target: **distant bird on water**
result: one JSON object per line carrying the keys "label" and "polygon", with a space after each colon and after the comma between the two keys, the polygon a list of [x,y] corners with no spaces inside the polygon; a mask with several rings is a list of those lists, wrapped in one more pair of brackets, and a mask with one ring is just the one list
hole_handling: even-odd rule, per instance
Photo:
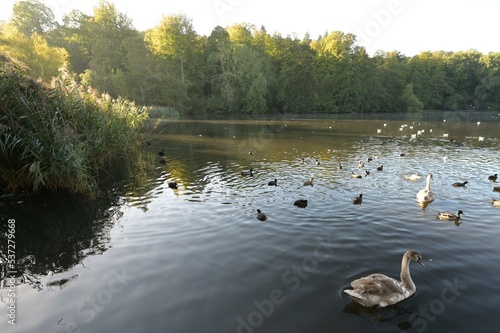
{"label": "distant bird on water", "polygon": [[498,199],[492,199],[492,205],[496,207],[500,207],[500,200]]}
{"label": "distant bird on water", "polygon": [[493,181],[495,182],[497,179],[497,174],[495,174],[490,176],[489,175],[488,180]]}
{"label": "distant bird on water", "polygon": [[159,153],[158,151],[158,155],[163,156],[165,156],[165,150],[163,147]]}
{"label": "distant bird on water", "polygon": [[383,171],[383,165],[379,165],[381,166],[377,167],[377,171]]}
{"label": "distant bird on water", "polygon": [[363,177],[359,174],[357,174],[353,172],[351,172],[351,177],[353,178],[360,179]]}
{"label": "distant bird on water", "polygon": [[452,186],[457,187],[465,187],[468,183],[468,181],[464,181],[466,182],[456,182],[452,184]]}
{"label": "distant bird on water", "polygon": [[361,204],[362,202],[362,197],[363,195],[361,194],[357,197],[353,198],[352,202],[354,203],[352,204]]}
{"label": "distant bird on water", "polygon": [[253,168],[251,168],[247,171],[243,171],[242,170],[241,175],[246,176],[253,176]]}
{"label": "distant bird on water", "polygon": [[178,189],[178,184],[175,182],[169,182],[168,185],[169,188],[174,189]]}
{"label": "distant bird on water", "polygon": [[450,212],[437,212],[437,218],[442,220],[446,220],[457,221],[460,219],[461,215],[465,215],[462,210],[458,210],[456,214],[454,214]]}
{"label": "distant bird on water", "polygon": [[426,204],[432,202],[435,198],[434,194],[431,190],[431,186],[430,185],[431,181],[433,178],[432,174],[427,175],[427,182],[426,187],[418,192],[416,198],[419,203]]}
{"label": "distant bird on water", "polygon": [[260,220],[260,221],[264,221],[267,220],[267,216],[259,209],[257,209],[257,213],[256,218]]}
{"label": "distant bird on water", "polygon": [[270,186],[277,186],[277,179],[274,179],[274,181],[269,181],[268,184]]}
{"label": "distant bird on water", "polygon": [[306,186],[313,186],[313,182],[314,178],[310,178],[310,180],[308,180],[304,181],[303,185]]}
{"label": "distant bird on water", "polygon": [[298,207],[303,208],[307,207],[308,203],[309,202],[305,199],[299,199],[294,202],[294,205]]}

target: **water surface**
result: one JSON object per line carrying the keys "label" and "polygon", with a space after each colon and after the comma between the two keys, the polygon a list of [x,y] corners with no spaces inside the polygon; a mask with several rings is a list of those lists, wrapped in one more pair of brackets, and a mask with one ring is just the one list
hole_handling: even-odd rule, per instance
{"label": "water surface", "polygon": [[[98,202],[46,197],[0,208],[1,220],[16,219],[20,245],[18,265],[22,271],[17,278],[17,326],[8,325],[5,314],[0,322],[1,332],[405,332],[497,332],[500,321],[495,311],[500,307],[500,289],[497,275],[500,264],[500,208],[492,207],[491,198],[500,198],[488,176],[499,172],[500,125],[497,117],[488,121],[420,120],[339,120],[169,121],[151,139],[153,145],[144,147],[145,172],[132,181],[119,183],[109,199]],[[398,277],[401,257],[408,248],[422,252],[426,267],[413,263],[410,269],[418,290],[414,296],[386,309],[369,309],[353,304],[343,291],[355,278],[376,272]],[[415,194],[424,187],[426,174],[433,173],[432,187],[437,199],[424,209],[415,202]],[[435,219],[437,210],[456,212],[459,208],[466,213],[459,224]],[[297,208],[292,202],[301,198],[309,200],[307,208]],[[269,218],[264,223],[256,219],[256,209],[261,209]],[[361,179],[352,179],[351,172],[364,174],[365,168],[371,174]],[[166,148],[166,164],[159,163],[159,149]],[[352,198],[363,193],[363,204],[352,205]],[[451,187],[451,183],[468,181],[466,188]],[[415,173],[422,179],[411,182],[404,177]],[[302,182],[313,177],[315,186],[304,187]],[[9,301],[6,288],[0,292],[4,303]],[[243,176],[239,173],[253,168],[254,176]],[[178,190],[167,187],[169,181],[178,182]],[[279,186],[267,186],[268,181],[276,179]]]}

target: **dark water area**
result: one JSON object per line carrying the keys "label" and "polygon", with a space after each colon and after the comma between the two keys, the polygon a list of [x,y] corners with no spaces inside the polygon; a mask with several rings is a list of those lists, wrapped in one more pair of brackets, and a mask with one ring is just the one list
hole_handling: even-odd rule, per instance
{"label": "dark water area", "polygon": [[[152,145],[144,145],[140,170],[132,179],[118,182],[108,196],[95,200],[58,195],[43,195],[0,206],[1,236],[0,332],[421,332],[497,332],[499,327],[500,287],[497,276],[500,265],[500,208],[492,205],[492,199],[500,199],[500,194],[492,190],[500,184],[487,179],[500,171],[500,118],[493,113],[462,116],[452,113],[431,119],[316,119],[232,120],[166,121],[148,139]],[[356,278],[379,272],[399,279],[401,256],[410,248],[423,254],[425,268],[414,263],[409,267],[418,291],[410,298],[387,308],[365,308],[352,302],[343,291]],[[429,173],[433,174],[431,185],[437,199],[424,209],[414,200]],[[15,229],[16,278],[11,280],[7,265],[8,236]],[[437,211],[457,212],[460,208],[465,214],[459,222],[436,220]],[[10,289],[15,290],[15,327],[9,323]],[[307,208],[293,206],[296,199],[308,199]],[[354,206],[351,199],[363,193],[363,204]],[[259,222],[255,210],[261,209],[269,219]],[[452,187],[451,183],[469,181],[465,188]],[[314,177],[314,186],[303,186],[303,182]],[[363,179],[353,179],[350,172],[363,174]],[[164,165],[157,152],[165,148]],[[240,175],[252,167],[253,176]],[[177,189],[169,188],[168,182],[177,182]],[[277,186],[266,185],[276,179]],[[408,180],[412,174],[420,179]]]}

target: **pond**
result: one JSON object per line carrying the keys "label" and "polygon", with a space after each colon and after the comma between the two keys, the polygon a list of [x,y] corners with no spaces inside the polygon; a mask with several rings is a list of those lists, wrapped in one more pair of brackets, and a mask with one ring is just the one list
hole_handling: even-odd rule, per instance
{"label": "pond", "polygon": [[[17,275],[15,282],[15,326],[9,325],[9,279],[3,264],[0,331],[5,332],[297,332],[497,332],[500,322],[496,312],[500,306],[498,271],[500,264],[500,208],[492,206],[492,198],[500,199],[500,194],[493,191],[499,184],[487,178],[499,172],[500,123],[498,114],[478,121],[474,118],[365,120],[335,119],[304,120],[281,118],[266,120],[166,121],[143,148],[143,170],[132,180],[118,183],[109,196],[96,202],[78,198],[45,196],[0,206],[2,225],[1,249],[7,255],[8,220],[15,220]],[[373,273],[383,273],[399,279],[402,255],[411,248],[422,253],[425,268],[414,262],[409,268],[418,291],[398,304],[382,308],[366,308],[352,302],[344,291],[354,279]],[[418,191],[425,187],[427,174],[433,173],[431,187],[437,199],[424,208],[414,200]],[[458,222],[437,220],[437,211],[465,212]],[[306,208],[293,206],[297,199],[309,200]],[[352,199],[363,193],[362,205],[353,205]],[[268,216],[264,222],[256,218],[258,208]],[[453,187],[451,183],[467,181],[466,187]],[[168,182],[177,182],[177,190],[169,187]],[[313,187],[303,185],[313,177]],[[360,173],[362,178],[352,178],[352,173]],[[164,159],[157,154],[164,147]],[[253,169],[252,176],[241,173]],[[276,179],[277,186],[267,185]]]}

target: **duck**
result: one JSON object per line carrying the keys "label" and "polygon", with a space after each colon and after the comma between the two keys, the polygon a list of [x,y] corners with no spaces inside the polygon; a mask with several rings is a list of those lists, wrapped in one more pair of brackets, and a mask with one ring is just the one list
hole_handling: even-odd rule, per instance
{"label": "duck", "polygon": [[257,213],[256,218],[261,221],[263,221],[267,220],[267,216],[259,209],[257,209]]}
{"label": "duck", "polygon": [[353,172],[351,172],[351,177],[354,178],[360,179],[363,177],[359,174],[357,174]]}
{"label": "duck", "polygon": [[269,181],[268,184],[270,186],[277,186],[277,179],[274,179],[274,181]]}
{"label": "duck", "polygon": [[431,188],[430,183],[433,178],[432,174],[427,175],[427,184],[425,188],[421,190],[417,193],[416,198],[419,203],[428,203],[433,202],[435,198],[434,194],[431,190]]}
{"label": "duck", "polygon": [[498,199],[492,199],[492,205],[496,207],[500,207],[500,200]]}
{"label": "duck", "polygon": [[313,186],[313,182],[314,178],[310,178],[310,180],[308,180],[304,181],[303,185],[306,186]]}
{"label": "duck", "polygon": [[466,182],[456,182],[452,184],[452,186],[457,187],[465,187],[466,185],[467,183],[468,185],[468,181],[464,181]]}
{"label": "duck", "polygon": [[158,151],[158,155],[163,156],[165,156],[165,150],[163,147],[159,153]]}
{"label": "duck", "polygon": [[172,189],[178,189],[178,184],[175,182],[168,182],[168,187]]}
{"label": "duck", "polygon": [[342,167],[341,163],[338,163],[337,166],[337,170],[342,170],[343,167]]}
{"label": "duck", "polygon": [[365,165],[364,164],[361,160],[358,165],[359,168],[364,168]]}
{"label": "duck", "polygon": [[353,301],[367,307],[371,307],[375,306],[384,307],[395,304],[413,295],[416,291],[416,287],[411,277],[409,268],[411,261],[415,261],[425,266],[422,260],[422,256],[418,251],[410,250],[403,255],[401,266],[400,281],[383,274],[372,274],[355,280],[351,282],[352,289],[345,289],[344,292],[350,295]]}
{"label": "duck", "polygon": [[246,176],[253,176],[253,168],[251,168],[247,171],[243,171],[242,170],[241,175]]}
{"label": "duck", "polygon": [[309,202],[305,199],[299,199],[294,202],[294,205],[298,207],[303,208],[307,207],[308,203]]}
{"label": "duck", "polygon": [[493,192],[500,192],[500,186],[497,186],[493,188]]}
{"label": "duck", "polygon": [[369,170],[365,170],[365,176],[366,178],[369,174],[370,176],[370,171]]}
{"label": "duck", "polygon": [[374,159],[372,157],[368,157],[367,160],[369,162],[370,162]]}
{"label": "duck", "polygon": [[437,212],[437,218],[443,220],[448,220],[455,221],[460,219],[461,215],[465,215],[462,210],[458,210],[456,214],[454,214],[450,212]]}
{"label": "duck", "polygon": [[248,155],[253,155],[254,153],[253,149],[252,151],[251,149],[248,153]]}
{"label": "duck", "polygon": [[488,180],[495,182],[496,182],[497,178],[497,174],[495,174],[490,176],[489,175]]}
{"label": "duck", "polygon": [[380,165],[379,168],[378,166],[376,170],[379,171],[383,171],[383,165]]}
{"label": "duck", "polygon": [[352,199],[353,204],[361,204],[362,202],[362,194],[361,194],[357,197],[353,198],[353,201]]}
{"label": "duck", "polygon": [[317,158],[315,164],[318,165],[320,165],[320,162]]}
{"label": "duck", "polygon": [[159,161],[160,164],[164,164],[165,165],[166,164],[166,160],[165,157],[162,157]]}
{"label": "duck", "polygon": [[406,155],[406,153],[400,153],[399,157],[400,156],[401,157],[405,157]]}

